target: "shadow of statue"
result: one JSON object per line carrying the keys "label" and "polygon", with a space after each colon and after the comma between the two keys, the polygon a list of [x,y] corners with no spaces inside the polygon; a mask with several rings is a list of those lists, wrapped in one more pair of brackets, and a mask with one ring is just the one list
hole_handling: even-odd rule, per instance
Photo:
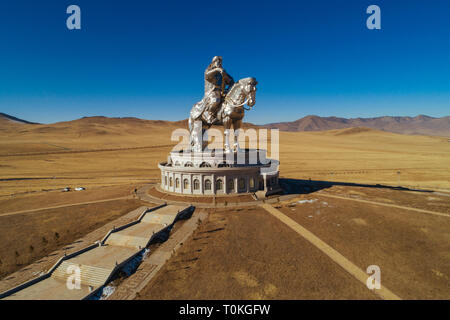
{"label": "shadow of statue", "polygon": [[308,194],[312,193],[335,186],[342,186],[359,187],[370,188],[387,189],[401,191],[410,191],[431,193],[434,192],[433,190],[415,189],[397,186],[393,186],[377,184],[365,184],[346,182],[327,181],[313,180],[308,180],[285,178],[280,178],[279,183],[285,195],[296,194]]}

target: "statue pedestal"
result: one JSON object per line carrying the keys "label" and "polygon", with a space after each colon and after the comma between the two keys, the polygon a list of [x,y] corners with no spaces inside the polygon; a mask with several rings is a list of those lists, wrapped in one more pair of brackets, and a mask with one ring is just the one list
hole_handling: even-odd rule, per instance
{"label": "statue pedestal", "polygon": [[201,152],[195,152],[173,151],[169,154],[167,162],[160,163],[159,167],[161,171],[161,189],[166,192],[181,194],[206,196],[223,195],[243,193],[254,193],[260,190],[268,192],[280,189],[278,183],[278,171],[279,161],[266,158],[266,150],[252,149],[247,149],[236,152],[226,152],[220,149],[216,150],[205,150]]}

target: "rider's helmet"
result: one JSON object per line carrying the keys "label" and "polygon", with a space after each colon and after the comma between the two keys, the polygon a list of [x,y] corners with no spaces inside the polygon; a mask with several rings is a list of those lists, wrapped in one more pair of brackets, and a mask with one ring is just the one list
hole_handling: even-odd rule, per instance
{"label": "rider's helmet", "polygon": [[222,64],[223,58],[220,56],[214,56],[212,60],[212,63],[220,62],[218,63]]}

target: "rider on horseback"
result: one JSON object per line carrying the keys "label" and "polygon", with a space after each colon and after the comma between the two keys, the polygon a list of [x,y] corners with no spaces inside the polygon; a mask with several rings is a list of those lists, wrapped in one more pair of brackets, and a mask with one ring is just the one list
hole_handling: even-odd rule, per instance
{"label": "rider on horseback", "polygon": [[205,95],[203,99],[204,110],[205,116],[205,120],[210,124],[214,124],[217,119],[217,112],[225,96],[233,85],[234,81],[232,77],[223,69],[222,64],[222,57],[218,56],[215,56],[205,72]]}

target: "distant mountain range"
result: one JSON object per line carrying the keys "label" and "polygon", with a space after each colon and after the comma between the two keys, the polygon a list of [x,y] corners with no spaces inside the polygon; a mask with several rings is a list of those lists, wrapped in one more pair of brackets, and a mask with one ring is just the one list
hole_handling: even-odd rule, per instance
{"label": "distant mountain range", "polygon": [[[361,127],[403,134],[428,135],[450,137],[450,116],[437,118],[421,115],[414,117],[397,117],[387,116],[371,118],[356,118],[322,117],[310,115],[303,118],[290,122],[271,123],[266,125],[258,126],[248,123],[244,124],[244,128],[249,127],[254,127],[277,128],[283,131],[297,132],[300,131],[320,131]],[[0,112],[0,131],[16,131],[17,125],[26,124],[30,124],[35,125],[32,130],[37,132],[49,130],[54,130],[63,131],[81,127],[85,130],[93,129],[103,125],[112,125],[113,126],[129,124],[137,129],[140,128],[147,130],[152,127],[168,126],[181,127],[187,128],[187,120],[174,121],[152,120],[146,120],[128,117],[124,118],[112,118],[99,116],[95,117],[87,117],[71,121],[54,123],[55,124],[42,125],[28,121]]]}
{"label": "distant mountain range", "polygon": [[277,128],[282,131],[298,132],[299,131],[319,131],[357,127],[366,127],[374,129],[403,134],[431,135],[438,136],[450,136],[450,116],[439,118],[435,118],[423,115],[412,117],[401,117],[387,116],[371,118],[355,118],[323,117],[310,115],[303,118],[290,122],[283,122],[266,124],[264,127],[271,128]]}
{"label": "distant mountain range", "polygon": [[33,124],[37,124],[38,123],[31,122],[21,119],[15,117],[4,113],[0,112],[0,119],[6,120],[17,123]]}

